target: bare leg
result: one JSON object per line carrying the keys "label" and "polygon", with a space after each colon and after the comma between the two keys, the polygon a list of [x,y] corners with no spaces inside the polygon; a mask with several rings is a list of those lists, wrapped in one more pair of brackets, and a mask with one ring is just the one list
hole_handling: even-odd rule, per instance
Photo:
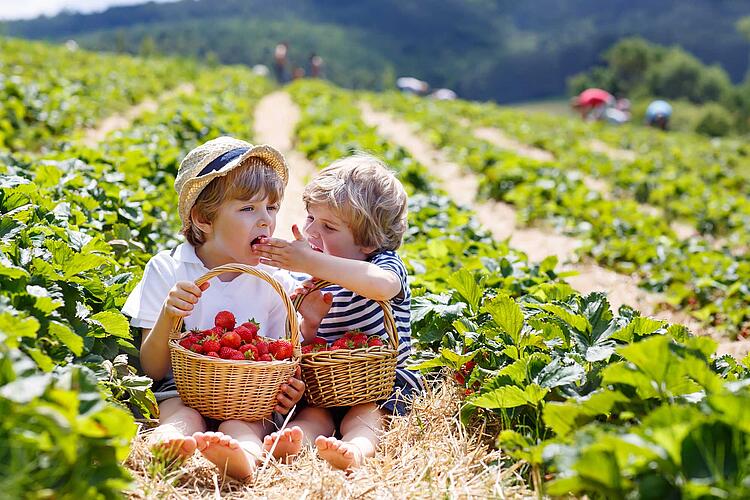
{"label": "bare leg", "polygon": [[268,425],[263,422],[246,422],[238,420],[229,420],[220,424],[218,432],[207,432],[194,434],[198,449],[208,460],[217,465],[222,473],[241,481],[246,481],[252,478],[257,462],[262,457],[262,438],[266,434]]}
{"label": "bare leg", "polygon": [[306,407],[299,412],[292,421],[294,425],[281,431],[273,432],[264,438],[263,447],[266,452],[270,452],[275,442],[279,440],[273,451],[274,458],[285,461],[299,453],[304,442],[312,446],[314,436],[331,436],[335,431],[333,419],[327,409],[312,407]]}
{"label": "bare leg", "polygon": [[342,439],[319,436],[315,439],[315,444],[321,457],[327,461],[335,468],[349,470],[361,466],[365,458],[374,456],[380,438],[379,433],[383,430],[385,412],[374,403],[367,403],[352,407],[347,413],[342,421],[341,426]]}
{"label": "bare leg", "polygon": [[200,432],[206,430],[206,423],[202,416],[195,410],[184,405],[180,398],[171,398],[159,403],[160,419],[159,426],[155,428],[148,438],[149,447],[155,455],[160,455],[166,458],[186,458],[192,455],[196,449],[196,442],[192,435],[196,432]]}

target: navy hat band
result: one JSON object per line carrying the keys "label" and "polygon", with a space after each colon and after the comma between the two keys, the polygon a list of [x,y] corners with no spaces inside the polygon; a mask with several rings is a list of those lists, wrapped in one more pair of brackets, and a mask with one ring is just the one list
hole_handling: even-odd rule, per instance
{"label": "navy hat band", "polygon": [[197,176],[198,177],[205,175],[212,172],[221,170],[228,163],[250,150],[248,147],[242,147],[231,150],[216,158],[203,168]]}

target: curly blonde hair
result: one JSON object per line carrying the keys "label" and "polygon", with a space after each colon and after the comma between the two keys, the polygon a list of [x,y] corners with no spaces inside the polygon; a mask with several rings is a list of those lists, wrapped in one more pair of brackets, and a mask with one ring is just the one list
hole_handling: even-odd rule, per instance
{"label": "curly blonde hair", "polygon": [[306,205],[325,204],[348,225],[358,246],[376,248],[375,252],[399,248],[407,228],[407,194],[402,184],[382,161],[368,154],[359,153],[337,160],[320,172],[305,188],[303,198]]}

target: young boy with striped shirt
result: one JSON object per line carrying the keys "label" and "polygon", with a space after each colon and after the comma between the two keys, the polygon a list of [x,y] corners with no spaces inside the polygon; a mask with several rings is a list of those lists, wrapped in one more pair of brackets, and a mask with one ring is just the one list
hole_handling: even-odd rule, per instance
{"label": "young boy with striped shirt", "polygon": [[[303,303],[302,334],[307,344],[317,335],[331,342],[352,329],[371,335],[376,334],[386,339],[383,314],[377,301],[388,301],[392,307],[399,337],[399,349],[396,378],[393,394],[385,401],[332,410],[307,406],[294,418],[293,439],[287,432],[277,446],[283,446],[289,456],[299,453],[303,439],[316,446],[319,454],[336,468],[349,469],[362,465],[364,458],[374,456],[386,414],[406,414],[408,399],[423,390],[421,376],[404,368],[411,351],[410,332],[410,293],[405,265],[396,253],[407,227],[407,195],[401,183],[383,163],[370,155],[359,154],[336,161],[324,169],[306,186],[303,197],[308,214],[304,230],[306,238],[294,227],[295,242],[272,238],[254,246],[263,263],[302,273],[337,284],[307,297]],[[341,418],[339,428],[341,439],[334,438],[337,416]],[[278,436],[271,434],[265,439],[272,442]],[[309,282],[298,291],[306,294]]]}

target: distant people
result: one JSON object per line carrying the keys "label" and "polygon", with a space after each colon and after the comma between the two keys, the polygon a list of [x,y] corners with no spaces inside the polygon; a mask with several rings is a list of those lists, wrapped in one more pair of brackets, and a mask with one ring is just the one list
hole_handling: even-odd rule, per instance
{"label": "distant people", "polygon": [[286,68],[288,60],[288,42],[279,42],[274,49],[274,67],[276,78],[279,83],[283,83],[287,81],[286,74]]}
{"label": "distant people", "polygon": [[663,100],[655,100],[649,104],[646,110],[645,118],[647,125],[663,130],[667,130],[672,112],[672,106],[667,102]]}
{"label": "distant people", "polygon": [[589,88],[579,94],[571,99],[571,107],[581,115],[582,119],[589,121],[596,121],[605,118],[607,108],[615,106],[616,100],[612,94],[604,90],[596,88]]}
{"label": "distant people", "polygon": [[295,67],[292,73],[292,79],[295,80],[299,79],[304,78],[305,74],[305,72],[304,68],[300,67]]}
{"label": "distant people", "polygon": [[429,90],[429,84],[426,82],[413,77],[401,77],[396,80],[397,88],[401,91],[405,93],[409,93],[417,95],[426,95]]}
{"label": "distant people", "polygon": [[615,101],[614,105],[607,105],[604,111],[603,118],[609,123],[615,124],[619,125],[630,121],[631,115],[630,110],[631,104],[628,98],[620,98]]}
{"label": "distant people", "polygon": [[444,88],[439,88],[430,94],[429,97],[436,100],[454,100],[458,97],[456,93],[450,89]]}
{"label": "distant people", "polygon": [[322,78],[323,61],[322,57],[321,57],[314,52],[310,54],[309,61],[309,74],[311,78]]}

